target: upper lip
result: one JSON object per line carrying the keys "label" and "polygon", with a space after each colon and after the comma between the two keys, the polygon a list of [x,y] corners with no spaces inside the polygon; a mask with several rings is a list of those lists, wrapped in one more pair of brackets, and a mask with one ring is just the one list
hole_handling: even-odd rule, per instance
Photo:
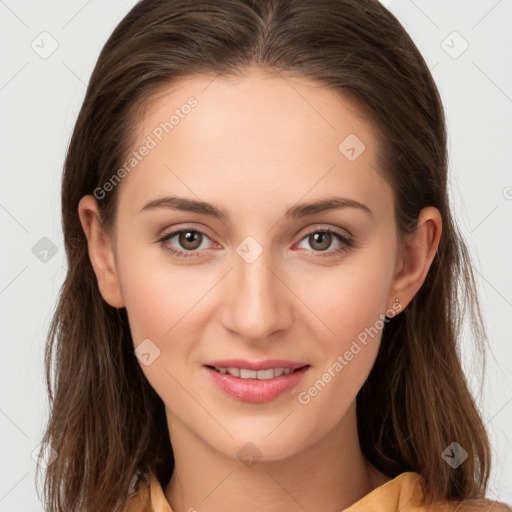
{"label": "upper lip", "polygon": [[250,361],[242,359],[227,359],[225,360],[208,361],[203,364],[206,366],[214,366],[218,368],[241,368],[253,370],[265,370],[273,368],[288,368],[297,369],[308,365],[308,363],[278,359],[271,359],[260,361]]}

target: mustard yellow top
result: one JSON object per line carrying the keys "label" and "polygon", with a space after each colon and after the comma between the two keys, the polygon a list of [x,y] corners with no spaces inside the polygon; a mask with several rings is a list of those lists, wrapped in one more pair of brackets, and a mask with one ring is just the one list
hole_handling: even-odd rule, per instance
{"label": "mustard yellow top", "polygon": [[[420,474],[413,472],[405,472],[375,489],[342,512],[459,512],[468,511],[510,512],[512,509],[504,504],[483,499],[478,502],[467,502],[465,506],[459,502],[444,502],[422,507],[418,504],[423,494],[423,479]],[[141,476],[138,485],[138,489],[129,496],[124,512],[173,512],[164,494],[162,487],[155,474]]]}

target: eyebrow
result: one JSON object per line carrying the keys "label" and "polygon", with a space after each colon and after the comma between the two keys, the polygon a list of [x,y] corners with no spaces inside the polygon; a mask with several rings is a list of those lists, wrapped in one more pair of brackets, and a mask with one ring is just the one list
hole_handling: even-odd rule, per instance
{"label": "eyebrow", "polygon": [[[208,202],[187,198],[175,196],[168,196],[155,199],[146,204],[140,211],[146,211],[164,208],[192,212],[210,216],[225,221],[229,221],[230,217],[227,211]],[[299,219],[314,214],[330,210],[344,208],[356,208],[368,214],[373,218],[373,213],[368,206],[353,199],[341,197],[331,197],[325,199],[292,206],[285,213],[284,217],[287,218]]]}

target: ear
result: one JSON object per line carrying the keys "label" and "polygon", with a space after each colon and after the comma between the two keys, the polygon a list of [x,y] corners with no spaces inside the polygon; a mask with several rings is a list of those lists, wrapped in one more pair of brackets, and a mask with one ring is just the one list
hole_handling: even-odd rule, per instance
{"label": "ear", "polygon": [[433,207],[427,207],[420,211],[417,226],[413,233],[406,235],[397,260],[397,271],[390,292],[389,303],[393,303],[397,297],[403,310],[412,300],[423,284],[438,248],[442,230],[442,218],[439,210]]}
{"label": "ear", "polygon": [[88,251],[90,260],[97,279],[99,290],[104,300],[110,305],[116,308],[120,308],[126,306],[121,292],[121,288],[115,263],[114,253],[110,237],[103,232],[100,223],[100,215],[98,205],[95,197],[91,195],[86,195],[79,201],[78,211],[82,227],[86,236],[88,244]]}

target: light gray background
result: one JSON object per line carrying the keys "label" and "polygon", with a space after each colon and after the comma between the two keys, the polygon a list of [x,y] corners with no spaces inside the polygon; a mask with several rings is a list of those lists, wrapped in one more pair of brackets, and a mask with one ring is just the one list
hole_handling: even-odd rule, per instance
{"label": "light gray background", "polygon": [[[34,486],[35,464],[31,454],[39,446],[48,411],[43,366],[45,336],[66,268],[60,220],[60,179],[65,152],[92,68],[106,39],[123,16],[136,3],[132,0],[47,2],[0,0],[0,103],[1,107],[0,198],[1,254],[0,273],[1,350],[0,427],[0,511],[43,511]],[[478,397],[492,442],[494,461],[488,497],[512,503],[512,344],[509,321],[512,316],[512,140],[512,0],[461,0],[455,1],[393,0],[385,2],[408,30],[424,56],[441,91],[448,122],[452,196],[456,215],[474,257],[481,299],[491,345],[483,395]],[[462,354],[473,391],[478,392],[473,353],[466,338],[462,345]],[[46,237],[55,245],[56,254],[43,252],[52,246],[41,238]],[[50,56],[39,55],[52,49],[52,44],[59,46]]]}

